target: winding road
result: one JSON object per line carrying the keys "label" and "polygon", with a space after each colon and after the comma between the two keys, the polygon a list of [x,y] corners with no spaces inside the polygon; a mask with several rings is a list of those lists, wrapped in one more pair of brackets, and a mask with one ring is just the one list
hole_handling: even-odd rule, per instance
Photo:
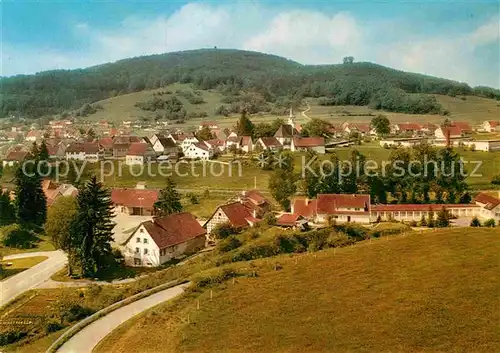
{"label": "winding road", "polygon": [[3,260],[11,260],[39,256],[45,256],[47,259],[36,265],[20,273],[0,282],[0,308],[26,291],[32,289],[49,280],[52,275],[63,268],[67,263],[67,256],[61,251],[49,251],[47,252],[35,252],[12,255],[3,257]]}
{"label": "winding road", "polygon": [[57,353],[91,353],[98,343],[119,326],[126,321],[152,307],[174,298],[183,293],[188,284],[183,284],[159,292],[120,308],[95,321],[81,330],[72,337],[57,350]]}
{"label": "winding road", "polygon": [[307,115],[305,114],[310,111],[311,108],[309,103],[306,100],[307,108],[307,109],[301,112],[301,115],[305,118],[309,120],[312,119]]}

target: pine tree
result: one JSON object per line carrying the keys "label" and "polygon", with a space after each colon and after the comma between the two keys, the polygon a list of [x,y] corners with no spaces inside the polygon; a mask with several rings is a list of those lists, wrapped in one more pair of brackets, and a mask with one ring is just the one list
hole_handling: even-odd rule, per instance
{"label": "pine tree", "polygon": [[241,116],[237,124],[237,132],[238,136],[253,136],[254,129],[254,125],[248,117],[247,118],[246,110],[242,110]]}
{"label": "pine tree", "polygon": [[113,212],[112,213],[113,205],[110,198],[110,193],[97,181],[97,177],[93,176],[79,191],[77,198],[77,213],[74,221],[71,226],[71,248],[76,254],[75,259],[80,265],[83,277],[90,277],[105,267],[112,254],[111,243],[113,240],[113,234],[112,230],[115,224],[112,222]]}
{"label": "pine tree", "polygon": [[37,142],[33,142],[32,147],[30,151],[30,155],[32,159],[38,160],[39,154],[39,149],[37,144],[35,143]]}
{"label": "pine tree", "polygon": [[49,159],[49,153],[45,140],[43,140],[39,148],[38,156],[38,160],[43,161],[48,161]]}
{"label": "pine tree", "polygon": [[437,216],[436,225],[438,227],[448,227],[450,224],[450,220],[451,216],[448,210],[444,207],[442,207],[442,209],[438,212]]}
{"label": "pine tree", "polygon": [[160,191],[160,194],[157,201],[155,202],[154,207],[158,215],[164,216],[180,212],[182,211],[181,196],[176,190],[176,186],[172,179],[168,177],[166,187]]}
{"label": "pine tree", "polygon": [[479,217],[474,217],[471,222],[470,225],[472,227],[481,227],[481,223],[479,219],[477,218]]}
{"label": "pine tree", "polygon": [[15,223],[16,219],[16,215],[15,208],[10,199],[10,197],[9,192],[0,190],[0,226],[3,226]]}
{"label": "pine tree", "polygon": [[45,223],[47,210],[47,204],[46,197],[42,189],[41,179],[36,170],[37,169],[35,165],[31,163],[24,163],[16,169],[15,176],[15,182],[16,186],[15,191],[16,197],[15,201],[16,215],[19,223],[24,226],[34,225],[41,226]]}
{"label": "pine tree", "polygon": [[420,222],[420,226],[422,227],[426,227],[428,225],[427,221],[425,217],[425,215],[422,215]]}
{"label": "pine tree", "polygon": [[428,227],[433,228],[435,226],[434,213],[432,210],[433,209],[429,207],[428,220]]}

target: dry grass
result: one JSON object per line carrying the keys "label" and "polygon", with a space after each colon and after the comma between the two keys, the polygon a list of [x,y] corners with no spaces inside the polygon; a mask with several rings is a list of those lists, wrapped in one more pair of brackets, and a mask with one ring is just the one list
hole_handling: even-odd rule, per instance
{"label": "dry grass", "polygon": [[0,279],[5,279],[11,276],[15,275],[28,269],[38,264],[47,259],[47,257],[43,256],[38,256],[36,257],[32,257],[19,259],[7,260],[1,261],[0,264],[2,268],[0,272]]}
{"label": "dry grass", "polygon": [[[260,277],[238,279],[234,285],[230,283],[214,289],[212,302],[208,291],[199,295],[200,310],[196,310],[195,298],[191,294],[170,304],[164,304],[128,322],[103,341],[96,352],[260,352],[445,352],[492,352],[500,350],[500,310],[498,296],[500,289],[498,255],[500,251],[499,231],[483,229],[456,229],[431,232],[403,237],[392,237],[361,243],[351,248],[345,248],[298,256],[259,260],[254,262]],[[274,271],[272,265],[278,261],[282,267],[281,271]],[[190,325],[185,321],[190,312]]]}

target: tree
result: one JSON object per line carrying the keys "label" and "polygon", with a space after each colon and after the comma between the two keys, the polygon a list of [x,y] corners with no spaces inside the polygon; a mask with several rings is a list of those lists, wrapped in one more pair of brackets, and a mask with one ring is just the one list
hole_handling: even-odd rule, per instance
{"label": "tree", "polygon": [[98,182],[96,176],[92,176],[88,182],[79,191],[77,198],[77,209],[75,218],[71,225],[71,247],[76,251],[76,260],[80,265],[83,277],[91,277],[101,270],[105,268],[112,256],[111,242],[113,241],[113,229],[115,225],[112,221],[113,213],[113,204],[110,198],[110,194],[108,190],[104,188],[102,184]]}
{"label": "tree", "polygon": [[0,227],[14,223],[15,223],[16,219],[16,210],[13,204],[10,199],[10,193],[7,191],[0,190]]}
{"label": "tree", "polygon": [[41,144],[40,144],[38,156],[38,160],[43,161],[48,161],[49,159],[49,153],[45,140],[42,140]]}
{"label": "tree", "polygon": [[444,207],[442,207],[440,211],[437,213],[436,226],[437,227],[448,227],[450,224],[450,220],[451,216],[448,210]]}
{"label": "tree", "polygon": [[388,118],[384,115],[378,115],[371,120],[371,127],[374,128],[378,135],[384,136],[390,133],[390,122]]}
{"label": "tree", "polygon": [[258,139],[258,138],[265,137],[273,137],[276,131],[272,125],[267,123],[262,122],[258,124],[257,124],[254,129],[254,137]]}
{"label": "tree", "polygon": [[49,236],[52,242],[56,247],[65,251],[69,251],[71,247],[71,225],[75,218],[77,213],[77,203],[75,198],[70,196],[60,196],[56,200],[49,209],[47,213],[47,220],[44,227],[45,231],[45,234]]}
{"label": "tree", "polygon": [[253,136],[254,129],[254,125],[251,121],[247,116],[246,110],[242,110],[240,118],[238,122],[237,121],[236,131],[238,136]]}
{"label": "tree", "polygon": [[354,61],[354,57],[352,56],[347,56],[343,58],[343,64],[352,64]]}
{"label": "tree", "polygon": [[24,163],[16,169],[15,176],[15,182],[16,186],[15,191],[16,196],[15,201],[16,215],[19,223],[24,226],[34,225],[41,226],[44,224],[46,219],[47,205],[46,197],[42,189],[41,183],[41,179],[36,170],[36,166],[32,163]]}
{"label": "tree", "polygon": [[176,190],[176,185],[172,179],[168,177],[166,187],[161,190],[158,199],[154,204],[154,208],[159,216],[164,216],[180,212],[182,211],[181,196]]}
{"label": "tree", "polygon": [[479,219],[477,218],[479,217],[474,217],[471,221],[470,226],[473,227],[481,227],[481,223]]}
{"label": "tree", "polygon": [[303,126],[301,133],[302,136],[307,137],[312,136],[310,137],[317,136],[326,136],[329,134],[331,125],[327,121],[317,118],[313,118],[305,124]]}
{"label": "tree", "polygon": [[432,228],[436,226],[435,225],[434,212],[433,212],[431,207],[429,207],[428,218],[428,227]]}
{"label": "tree", "polygon": [[211,131],[209,126],[203,126],[201,130],[197,133],[197,138],[202,141],[207,141],[213,139],[214,137]]}
{"label": "tree", "polygon": [[291,172],[281,169],[277,169],[271,176],[269,180],[269,189],[272,195],[275,199],[282,207],[285,211],[290,209],[290,200],[296,192],[296,185],[295,183],[296,179],[295,175]]}
{"label": "tree", "polygon": [[228,238],[230,236],[238,233],[238,230],[229,222],[224,222],[226,223],[221,223],[217,225],[213,228],[211,233],[215,239],[220,240]]}
{"label": "tree", "polygon": [[496,226],[496,222],[495,219],[489,219],[485,221],[483,225],[485,226],[483,227],[494,227]]}
{"label": "tree", "polygon": [[472,198],[469,192],[464,192],[461,196],[459,202],[461,204],[467,204],[471,203],[472,199]]}
{"label": "tree", "polygon": [[420,225],[422,227],[426,227],[428,225],[427,221],[425,217],[425,215],[422,215],[420,222],[419,226]]}

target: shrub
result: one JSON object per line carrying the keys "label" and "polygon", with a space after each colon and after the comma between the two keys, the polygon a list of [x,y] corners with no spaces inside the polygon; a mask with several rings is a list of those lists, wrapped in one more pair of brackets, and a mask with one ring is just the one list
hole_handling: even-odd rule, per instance
{"label": "shrub", "polygon": [[477,217],[474,217],[471,221],[470,226],[473,227],[481,227],[481,223]]}
{"label": "shrub", "polygon": [[225,268],[220,268],[208,270],[194,276],[192,279],[193,284],[195,289],[203,288],[217,284],[223,283],[225,281],[229,279],[237,276],[237,272],[233,268],[227,267]]}
{"label": "shrub", "polygon": [[370,229],[369,235],[372,237],[376,237],[392,235],[398,234],[402,233],[411,229],[409,226],[401,223],[380,223],[371,230]]}
{"label": "shrub", "polygon": [[368,234],[368,229],[360,225],[350,223],[352,224],[345,224],[333,226],[336,231],[342,232],[356,240],[362,240],[367,238]]}
{"label": "shrub", "polygon": [[38,239],[32,232],[28,230],[23,228],[18,224],[13,224],[0,228],[0,240],[3,245],[8,247],[17,248],[31,248],[35,247],[35,243]]}
{"label": "shrub", "polygon": [[91,315],[94,311],[90,308],[84,307],[78,304],[74,304],[63,314],[63,317],[66,321],[71,322],[78,321],[86,317]]}
{"label": "shrub", "polygon": [[23,331],[6,331],[8,332],[4,332],[0,333],[0,346],[8,345],[20,340],[26,336],[27,336],[27,333]]}
{"label": "shrub", "polygon": [[485,227],[495,227],[496,225],[496,221],[493,219],[489,219],[485,221],[483,225]]}
{"label": "shrub", "polygon": [[211,233],[213,234],[216,239],[224,239],[232,235],[238,234],[238,230],[234,227],[228,222],[224,223],[222,223],[217,225],[212,231]]}
{"label": "shrub", "polygon": [[500,175],[497,175],[493,177],[491,183],[496,185],[500,185]]}
{"label": "shrub", "polygon": [[45,333],[47,334],[55,332],[61,330],[64,326],[60,323],[56,321],[49,321],[45,326]]}
{"label": "shrub", "polygon": [[268,212],[264,215],[263,220],[263,222],[268,225],[275,225],[276,223],[276,217],[273,212]]}
{"label": "shrub", "polygon": [[327,243],[328,247],[333,248],[347,246],[355,243],[356,241],[345,234],[343,233],[332,232],[329,236],[327,240]]}
{"label": "shrub", "polygon": [[237,248],[241,246],[242,242],[234,236],[230,236],[225,239],[220,241],[217,246],[218,252],[223,253],[228,252]]}

